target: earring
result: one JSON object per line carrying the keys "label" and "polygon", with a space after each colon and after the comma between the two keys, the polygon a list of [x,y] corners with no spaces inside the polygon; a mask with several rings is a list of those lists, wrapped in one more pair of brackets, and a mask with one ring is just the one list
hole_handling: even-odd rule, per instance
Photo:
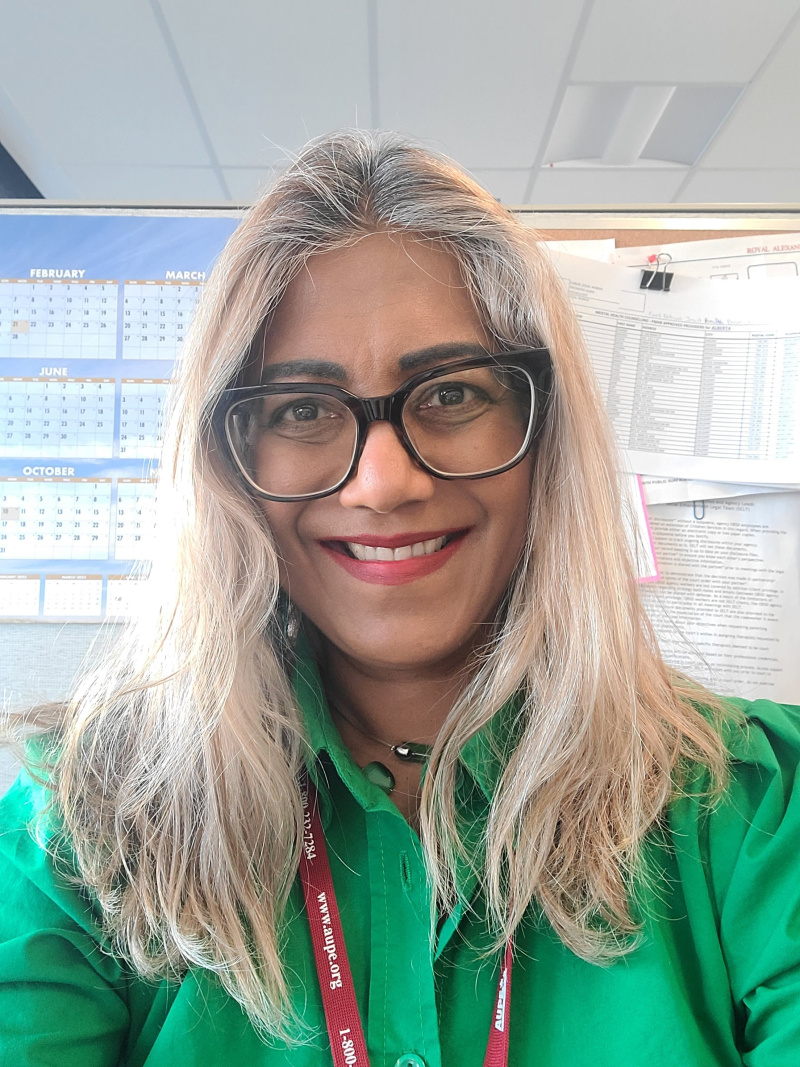
{"label": "earring", "polygon": [[271,642],[277,653],[287,673],[291,672],[294,662],[294,650],[302,623],[302,614],[282,588],[279,592],[272,623],[269,628]]}

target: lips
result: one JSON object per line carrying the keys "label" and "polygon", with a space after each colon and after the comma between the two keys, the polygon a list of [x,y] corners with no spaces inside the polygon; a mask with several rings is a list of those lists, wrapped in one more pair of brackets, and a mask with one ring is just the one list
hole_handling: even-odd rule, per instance
{"label": "lips", "polygon": [[446,530],[414,532],[390,536],[360,535],[345,539],[320,541],[321,546],[328,555],[354,577],[370,583],[386,585],[403,584],[418,579],[434,572],[444,565],[460,547],[469,529],[459,528]]}

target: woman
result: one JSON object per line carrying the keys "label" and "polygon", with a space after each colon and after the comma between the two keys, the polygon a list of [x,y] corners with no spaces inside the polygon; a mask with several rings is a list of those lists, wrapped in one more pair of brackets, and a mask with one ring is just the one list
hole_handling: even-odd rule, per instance
{"label": "woman", "polygon": [[790,788],[799,749],[796,713],[769,703],[722,703],[663,665],[642,608],[618,513],[616,461],[574,317],[543,251],[503,208],[452,165],[390,136],[342,132],[311,144],[251,211],[221,256],[185,350],[161,482],[159,546],[143,615],[78,693],[40,746],[41,780],[22,780],[3,802],[0,1043],[9,1062],[94,1065],[371,1064],[650,1064],[659,1054],[680,1065],[790,1064],[800,1049],[800,960],[796,834],[800,816]]}

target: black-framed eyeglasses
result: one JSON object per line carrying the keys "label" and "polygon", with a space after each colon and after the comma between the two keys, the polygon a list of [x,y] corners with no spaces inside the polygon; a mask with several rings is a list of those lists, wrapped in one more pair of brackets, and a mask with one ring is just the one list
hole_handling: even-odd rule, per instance
{"label": "black-framed eyeglasses", "polygon": [[551,359],[546,347],[454,361],[415,375],[388,396],[360,398],[335,385],[311,383],[277,383],[229,388],[223,392],[213,414],[216,437],[226,445],[236,469],[254,494],[275,501],[291,502],[325,497],[341,489],[356,471],[371,423],[386,420],[394,427],[407,453],[423,470],[441,479],[472,479],[489,477],[513,468],[528,453],[542,425],[551,386]]}

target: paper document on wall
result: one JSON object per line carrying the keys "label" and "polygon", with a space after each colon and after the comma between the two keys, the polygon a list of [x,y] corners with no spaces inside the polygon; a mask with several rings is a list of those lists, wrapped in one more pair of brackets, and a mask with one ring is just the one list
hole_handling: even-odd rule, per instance
{"label": "paper document on wall", "polygon": [[800,279],[725,284],[675,277],[671,292],[640,289],[641,272],[553,252],[554,263],[566,282],[583,331],[605,404],[630,469],[644,475],[794,486],[800,483]]}
{"label": "paper document on wall", "polygon": [[749,234],[740,237],[624,248],[617,249],[611,254],[610,262],[620,265],[639,267],[649,266],[650,257],[666,252],[671,258],[667,269],[681,275],[728,281],[760,280],[800,276],[800,233],[780,233],[766,236]]}
{"label": "paper document on wall", "polygon": [[657,585],[643,587],[642,593],[666,661],[692,675],[716,692],[750,698],[763,697],[790,703],[800,703],[800,665],[798,623],[800,616],[800,493],[781,493],[696,504],[671,504],[649,508],[650,523],[658,557],[661,580]]}
{"label": "paper document on wall", "polygon": [[775,487],[727,482],[711,482],[688,479],[663,478],[644,475],[641,480],[645,504],[649,506],[666,503],[704,501],[753,495],[775,492]]}
{"label": "paper document on wall", "polygon": [[615,238],[606,238],[604,239],[545,241],[545,245],[553,251],[560,252],[592,259],[604,262],[612,262],[615,251]]}

